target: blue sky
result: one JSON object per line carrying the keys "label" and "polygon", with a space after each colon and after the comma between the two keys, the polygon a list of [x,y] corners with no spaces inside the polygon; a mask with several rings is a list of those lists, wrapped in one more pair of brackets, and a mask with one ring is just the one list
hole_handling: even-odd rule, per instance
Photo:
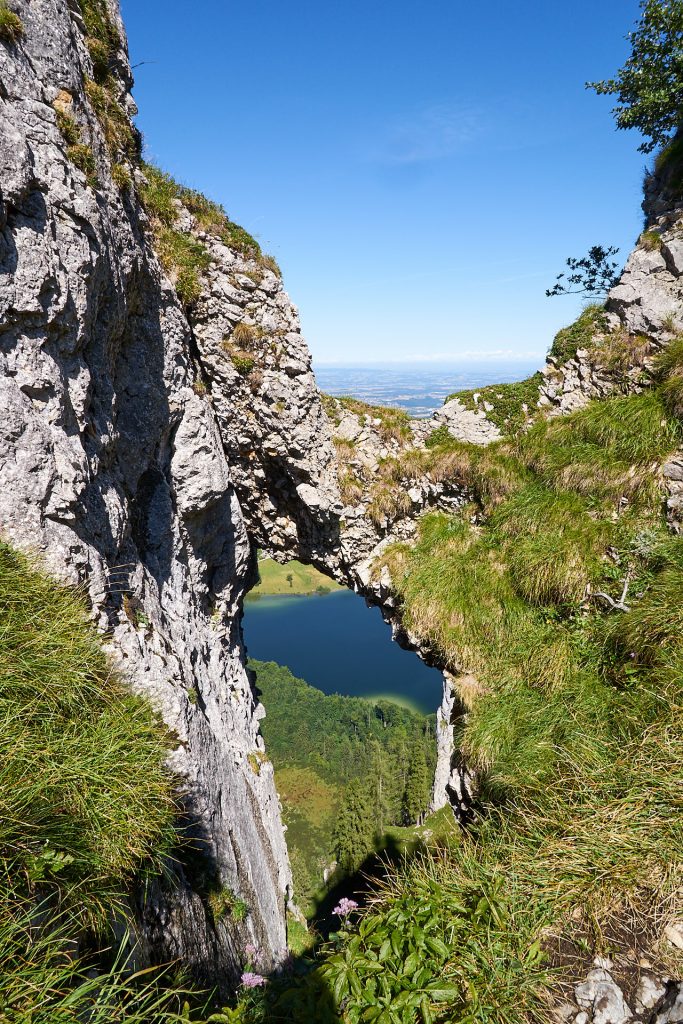
{"label": "blue sky", "polygon": [[122,0],[133,63],[150,61],[137,68],[135,93],[148,156],[179,179],[218,200],[280,261],[288,291],[300,310],[304,330],[316,362],[519,360],[541,359],[558,328],[575,317],[580,299],[544,297],[568,255],[581,256],[594,243],[618,245],[625,258],[640,229],[643,158],[636,133],[614,131],[610,100],[583,89],[586,80],[610,77],[629,53],[625,36],[639,16],[637,0],[493,0],[481,5],[455,0],[310,2],[197,0]]}

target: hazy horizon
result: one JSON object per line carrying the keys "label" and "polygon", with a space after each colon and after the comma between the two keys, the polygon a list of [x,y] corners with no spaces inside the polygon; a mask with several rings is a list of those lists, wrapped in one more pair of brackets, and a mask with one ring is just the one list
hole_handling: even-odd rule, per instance
{"label": "hazy horizon", "polygon": [[576,318],[582,298],[549,299],[544,296],[569,256],[580,257],[594,244],[615,245],[624,261],[640,231],[643,158],[637,132],[616,132],[611,112],[612,100],[585,89],[585,81],[610,77],[629,53],[626,37],[638,18],[639,0],[575,0],[574,4],[457,5],[428,0],[419,8],[400,0],[389,8],[352,1],[342,6],[302,2],[287,7],[268,0],[234,6],[212,2],[193,6],[191,18],[179,0],[122,1],[147,158],[218,201],[281,263],[286,289],[300,310],[303,332],[317,363],[484,359],[505,348],[509,358],[542,360],[557,330]]}

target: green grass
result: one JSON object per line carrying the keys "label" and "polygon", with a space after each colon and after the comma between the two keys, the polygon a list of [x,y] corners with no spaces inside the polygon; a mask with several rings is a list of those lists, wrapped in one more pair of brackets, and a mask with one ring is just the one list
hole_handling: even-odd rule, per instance
{"label": "green grass", "polygon": [[[324,970],[346,1005],[346,1020],[358,1019],[366,1002],[348,986],[349,969],[357,973],[364,993],[372,974],[368,934],[384,935],[398,908],[411,920],[419,907],[428,907],[435,932],[447,936],[442,958],[429,969],[433,985],[442,978],[455,987],[447,1015],[430,994],[427,1012],[435,1020],[476,1020],[498,1024],[547,1019],[542,935],[550,930],[572,936],[572,912],[579,904],[587,922],[589,944],[599,952],[613,917],[632,913],[646,931],[655,914],[680,913],[680,852],[683,836],[676,793],[683,774],[683,734],[680,711],[683,670],[683,539],[667,537],[654,482],[656,466],[680,443],[680,424],[671,418],[658,392],[594,403],[570,417],[538,423],[504,457],[522,464],[514,485],[492,505],[477,489],[477,473],[470,468],[470,483],[486,515],[479,525],[437,513],[422,519],[416,545],[394,545],[380,559],[390,569],[405,623],[464,683],[459,695],[469,714],[458,723],[457,746],[479,773],[481,797],[488,811],[459,846],[440,858],[419,859],[396,873],[360,927],[360,947],[348,944],[342,960],[334,953]],[[397,954],[386,1005],[398,1012],[411,989],[410,962]],[[627,578],[626,612],[610,612],[590,595],[598,589],[619,598]],[[472,900],[490,905],[493,882],[499,920],[481,927]],[[676,374],[680,356],[676,348],[661,359],[660,379]],[[444,441],[432,449],[441,458],[451,455],[459,472],[463,450]],[[473,455],[484,474],[491,453]],[[396,1019],[414,1020],[417,1008]]]}
{"label": "green grass", "polygon": [[271,559],[260,559],[258,564],[260,580],[258,584],[250,593],[247,600],[269,595],[303,595],[334,591],[343,589],[339,584],[313,567],[294,560],[281,564]]}
{"label": "green grass", "polygon": [[[487,418],[498,427],[502,434],[514,434],[529,421],[537,410],[540,385],[543,381],[543,375],[539,371],[523,381],[505,384],[487,386],[479,389],[466,390],[450,394],[446,400],[458,399],[468,410],[484,409],[485,403],[494,407],[486,412]],[[474,395],[478,395],[478,402],[474,400]]]}
{"label": "green grass", "polygon": [[88,185],[95,190],[99,185],[97,167],[94,154],[90,146],[82,143],[77,143],[67,147],[67,157],[75,166],[85,174]]}
{"label": "green grass", "polygon": [[661,233],[656,230],[647,230],[642,233],[639,238],[638,243],[639,246],[647,251],[658,251],[661,249],[662,241]]}
{"label": "green grass", "polygon": [[159,977],[132,978],[122,967],[65,954],[84,938],[91,948],[111,943],[107,933],[117,909],[123,909],[132,878],[158,869],[175,844],[173,782],[165,766],[169,738],[145,701],[130,692],[107,661],[80,592],[59,584],[6,544],[0,544],[0,960],[0,1018],[18,1024],[116,1020],[129,1023],[174,1021],[184,998],[181,993],[164,992]]}
{"label": "green grass", "polygon": [[279,269],[273,258],[263,254],[257,241],[244,229],[230,220],[223,207],[196,191],[180,185],[170,175],[151,164],[145,162],[142,166],[147,182],[140,195],[154,225],[163,227],[173,231],[177,217],[176,200],[180,200],[196,219],[200,229],[219,238],[225,245],[241,254],[245,259],[254,261],[258,267],[279,273]]}
{"label": "green grass", "polygon": [[680,421],[669,418],[663,399],[658,393],[650,391],[640,395],[610,398],[602,402],[595,402],[568,417],[541,422],[517,441],[516,450],[525,465],[550,485],[577,491],[595,500],[628,498],[633,501],[651,502],[656,499],[653,466],[675,450],[683,437]]}
{"label": "green grass", "polygon": [[113,80],[107,79],[102,83],[86,78],[85,85],[85,92],[101,126],[107,151],[112,158],[134,161],[139,157],[139,140],[124,109],[117,98]]}
{"label": "green grass", "polygon": [[7,0],[0,0],[0,41],[11,44],[17,43],[22,37],[24,31],[23,24],[20,17],[8,5]]}
{"label": "green grass", "polygon": [[179,299],[186,309],[192,308],[201,296],[203,276],[210,266],[210,256],[205,247],[190,235],[165,226],[156,231],[156,250],[161,262],[176,290]]}
{"label": "green grass", "polygon": [[[544,936],[553,932],[600,952],[619,940],[603,938],[619,915],[633,915],[645,932],[655,933],[654,918],[680,913],[682,826],[677,810],[683,762],[680,703],[683,675],[683,540],[666,535],[655,469],[681,442],[681,424],[673,417],[667,390],[680,374],[682,345],[675,343],[658,361],[658,391],[597,402],[569,417],[540,422],[514,441],[479,452],[443,436],[434,437],[423,466],[432,474],[465,482],[479,508],[478,525],[471,525],[471,508],[461,518],[432,513],[421,520],[416,543],[391,546],[378,561],[390,568],[404,623],[452,672],[467,716],[458,721],[456,742],[470,766],[478,768],[480,795],[487,812],[459,843],[439,855],[427,854],[394,871],[369,912],[319,968],[344,1006],[343,1020],[357,1021],[375,1005],[397,1020],[472,1021],[506,1024],[548,1020],[545,991],[555,978],[544,951]],[[624,612],[609,612],[597,589],[619,599],[627,582]],[[422,940],[404,935],[407,921],[418,921]],[[439,985],[449,988],[448,1009],[438,1004]],[[430,932],[444,938],[444,946],[426,944]],[[580,928],[571,916],[579,905],[584,913]],[[376,980],[374,963],[382,963],[382,986]]]}
{"label": "green grass", "polygon": [[596,334],[603,332],[607,326],[603,306],[596,304],[590,304],[582,312],[573,324],[560,330],[555,337],[549,353],[557,362],[561,364],[575,358],[579,348],[590,348]]}

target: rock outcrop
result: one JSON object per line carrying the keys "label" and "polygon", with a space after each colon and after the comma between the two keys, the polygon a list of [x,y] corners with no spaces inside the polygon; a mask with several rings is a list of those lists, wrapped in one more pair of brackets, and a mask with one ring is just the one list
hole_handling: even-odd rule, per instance
{"label": "rock outcrop", "polygon": [[[132,687],[151,696],[175,738],[170,761],[178,777],[186,832],[195,842],[180,854],[174,881],[153,888],[138,909],[142,954],[152,960],[182,959],[200,980],[233,979],[243,963],[246,942],[260,946],[266,966],[277,966],[286,952],[285,911],[291,880],[272,771],[258,730],[262,710],[251,691],[240,634],[241,599],[255,577],[252,551],[215,412],[195,391],[192,333],[172,285],[164,277],[144,229],[145,215],[131,189],[116,187],[103,129],[87,92],[95,74],[78,5],[61,0],[22,0],[16,6],[25,30],[20,42],[0,45],[0,532],[7,540],[35,554],[61,577],[87,589],[95,618]],[[118,8],[113,2],[106,8],[122,43],[112,58],[108,87],[122,111],[131,110],[129,69]],[[206,892],[229,890],[248,904],[246,921],[213,915]],[[66,107],[84,148],[74,151],[58,114]]]}

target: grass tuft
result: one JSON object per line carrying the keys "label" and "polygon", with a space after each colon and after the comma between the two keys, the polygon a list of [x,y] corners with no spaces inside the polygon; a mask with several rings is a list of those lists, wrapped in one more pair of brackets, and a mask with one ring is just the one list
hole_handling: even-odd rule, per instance
{"label": "grass tuft", "polygon": [[0,0],[0,41],[9,44],[15,44],[20,40],[24,33],[24,28],[20,17],[9,6],[6,0]]}
{"label": "grass tuft", "polygon": [[92,79],[86,79],[85,84],[86,94],[101,126],[107,151],[111,157],[125,157],[135,161],[139,156],[139,145],[138,138],[125,111],[116,97],[113,82],[109,80],[103,85]]}
{"label": "grass tuft", "polygon": [[662,240],[661,233],[656,230],[645,230],[640,236],[638,240],[638,246],[648,252],[655,251],[660,251],[662,244]]}
{"label": "grass tuft", "polygon": [[99,188],[99,181],[97,171],[97,167],[94,154],[90,146],[83,143],[77,143],[67,147],[67,157],[75,166],[85,174],[88,185],[93,189]]}

